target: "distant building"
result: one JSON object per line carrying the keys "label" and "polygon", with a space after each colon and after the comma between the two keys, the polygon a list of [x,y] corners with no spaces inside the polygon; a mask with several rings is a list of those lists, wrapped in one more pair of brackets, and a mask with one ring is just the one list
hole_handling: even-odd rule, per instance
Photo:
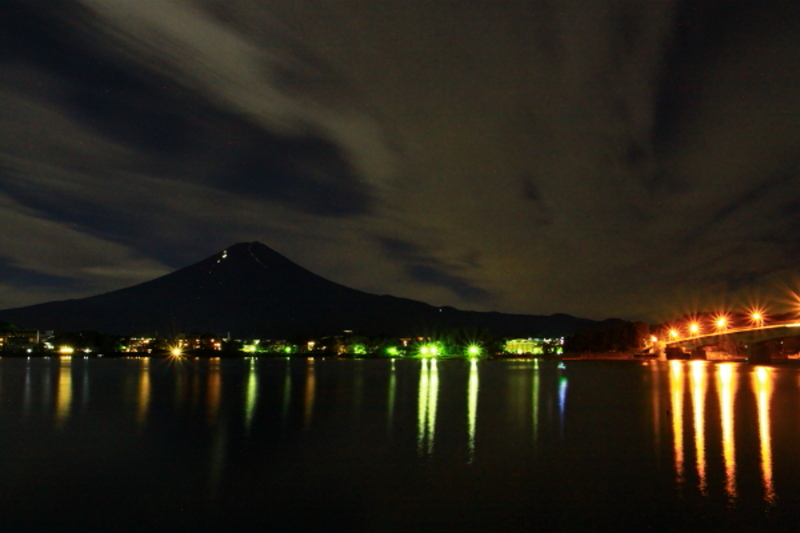
{"label": "distant building", "polygon": [[511,339],[506,341],[505,350],[506,353],[521,355],[532,355],[559,354],[563,352],[563,338],[555,338],[539,339],[529,338],[523,339]]}
{"label": "distant building", "polygon": [[40,335],[39,330],[18,330],[0,333],[0,350],[5,351],[20,351],[33,348],[40,343]]}
{"label": "distant building", "polygon": [[152,353],[154,348],[156,345],[156,338],[136,337],[132,337],[122,342],[122,351],[128,353]]}

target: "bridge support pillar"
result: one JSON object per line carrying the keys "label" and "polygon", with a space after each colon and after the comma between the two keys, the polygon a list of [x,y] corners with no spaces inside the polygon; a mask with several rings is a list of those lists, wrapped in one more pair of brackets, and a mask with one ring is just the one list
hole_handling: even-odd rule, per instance
{"label": "bridge support pillar", "polygon": [[689,354],[684,351],[682,347],[676,346],[667,346],[665,350],[667,360],[684,360],[689,359]]}
{"label": "bridge support pillar", "polygon": [[694,360],[707,360],[707,358],[706,351],[701,347],[697,347],[691,350],[691,359]]}
{"label": "bridge support pillar", "polygon": [[761,342],[759,343],[753,343],[748,346],[747,351],[747,362],[750,364],[769,364],[772,360],[770,346],[765,342]]}

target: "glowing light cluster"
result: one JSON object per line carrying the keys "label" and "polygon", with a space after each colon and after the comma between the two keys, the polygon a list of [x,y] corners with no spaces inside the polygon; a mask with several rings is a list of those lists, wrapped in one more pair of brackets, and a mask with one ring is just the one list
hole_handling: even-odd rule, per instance
{"label": "glowing light cluster", "polygon": [[443,350],[435,343],[425,344],[419,347],[419,354],[423,356],[436,357],[443,354]]}
{"label": "glowing light cluster", "polygon": [[[676,341],[684,337],[683,332],[685,331],[688,337],[694,337],[706,334],[716,334],[746,328],[758,328],[766,326],[768,317],[765,309],[760,307],[751,307],[743,317],[737,320],[738,324],[735,325],[732,313],[721,311],[708,317],[708,324],[704,327],[701,320],[696,317],[688,317],[688,322],[683,325],[674,323],[663,330],[660,337],[669,341]],[[652,336],[650,341],[654,343],[659,340],[657,336]]]}

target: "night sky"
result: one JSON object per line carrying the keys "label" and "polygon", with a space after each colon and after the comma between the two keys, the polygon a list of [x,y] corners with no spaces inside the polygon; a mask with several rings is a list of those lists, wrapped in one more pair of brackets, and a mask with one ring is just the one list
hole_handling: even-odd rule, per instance
{"label": "night sky", "polygon": [[323,277],[358,289],[469,309],[544,314],[563,312],[585,317],[663,320],[688,311],[763,301],[775,307],[800,288],[796,267],[800,256],[800,1],[537,0],[250,0],[0,0],[0,309],[95,294],[145,281],[195,262],[239,241],[259,241]]}

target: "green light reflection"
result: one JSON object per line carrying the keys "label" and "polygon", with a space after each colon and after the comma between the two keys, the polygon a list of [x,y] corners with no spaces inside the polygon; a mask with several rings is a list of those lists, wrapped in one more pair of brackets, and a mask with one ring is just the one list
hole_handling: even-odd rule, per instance
{"label": "green light reflection", "polygon": [[418,437],[417,441],[419,454],[426,453],[430,455],[433,451],[439,383],[437,363],[435,359],[422,359],[422,365],[420,379],[418,405]]}
{"label": "green light reflection", "polygon": [[246,390],[245,415],[245,426],[248,433],[249,434],[250,429],[257,402],[258,392],[258,377],[255,357],[250,359],[250,367]]}
{"label": "green light reflection", "polygon": [[428,447],[427,452],[430,455],[433,451],[434,440],[436,420],[438,394],[439,384],[438,369],[436,359],[431,359],[430,376],[430,395],[428,403],[428,416],[427,443]]}
{"label": "green light reflection", "polygon": [[430,373],[428,367],[428,359],[422,359],[421,363],[420,380],[418,394],[418,429],[417,444],[418,452],[422,454],[424,446],[426,427],[426,420],[428,408]]}
{"label": "green light reflection", "polygon": [[388,413],[387,414],[387,432],[391,434],[393,423],[395,405],[396,391],[396,381],[395,360],[391,359],[391,369],[389,383],[387,406]]}
{"label": "green light reflection", "polygon": [[304,403],[304,429],[307,430],[310,428],[313,416],[316,386],[315,377],[314,358],[308,358],[307,362]]}
{"label": "green light reflection", "polygon": [[474,460],[475,446],[476,422],[478,402],[479,382],[479,374],[476,360],[471,360],[468,394],[468,442],[469,456],[468,463],[472,464]]}
{"label": "green light reflection", "polygon": [[534,445],[538,444],[539,415],[540,399],[540,380],[538,359],[534,359],[533,371],[534,369],[532,388],[532,419],[533,437]]}

